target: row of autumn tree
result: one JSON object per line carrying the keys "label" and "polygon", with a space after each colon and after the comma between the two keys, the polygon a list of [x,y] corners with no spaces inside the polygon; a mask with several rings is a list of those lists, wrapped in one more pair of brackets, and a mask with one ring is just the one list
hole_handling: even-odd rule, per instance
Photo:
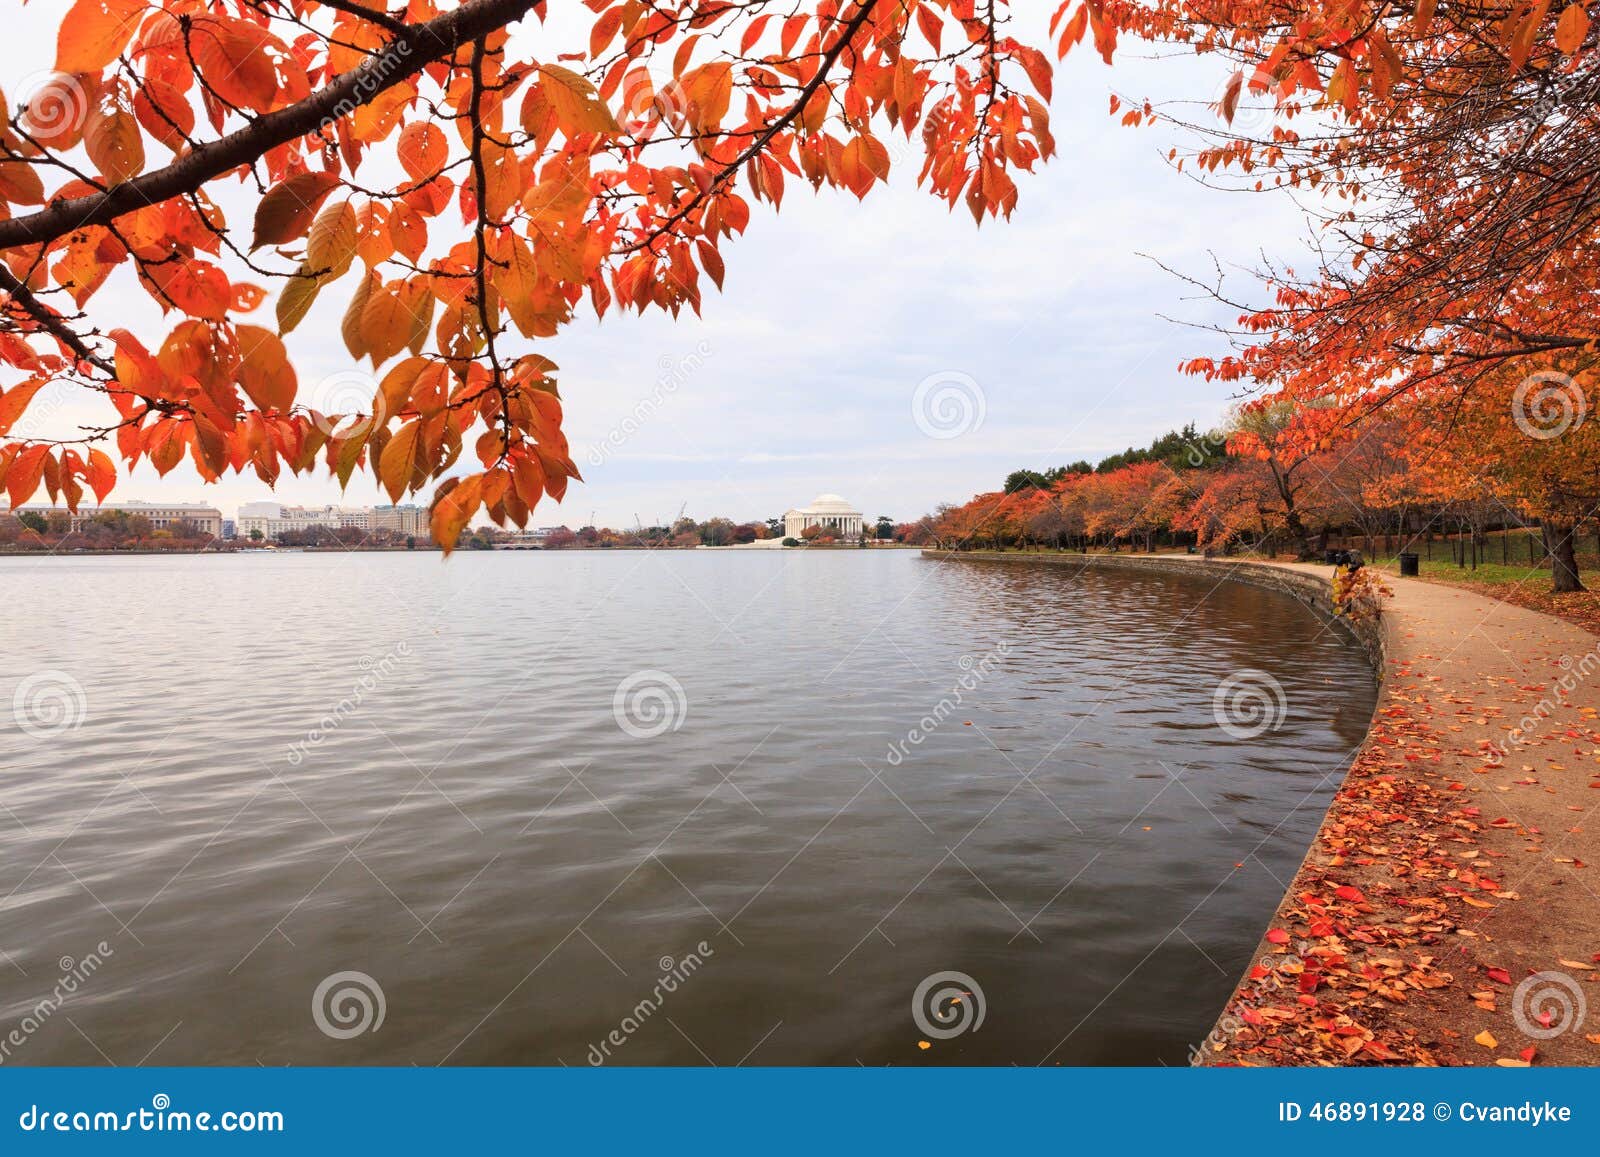
{"label": "row of autumn tree", "polygon": [[[1042,472],[1020,470],[1009,476],[1001,490],[977,495],[961,506],[945,505],[920,521],[910,540],[952,549],[1025,547],[1151,549],[1173,545],[1315,557],[1335,538],[1408,550],[1437,535],[1462,536],[1476,548],[1487,532],[1517,527],[1537,527],[1557,591],[1580,589],[1575,541],[1583,534],[1600,533],[1600,449],[1593,427],[1574,409],[1563,427],[1523,425],[1467,405],[1443,428],[1399,407],[1313,443],[1302,427],[1325,420],[1323,407],[1305,408],[1281,399],[1246,404],[1232,411],[1223,427],[1203,434],[1191,426],[1091,466],[1083,462]],[[1554,405],[1556,400],[1525,397],[1527,405]]]}
{"label": "row of autumn tree", "polygon": [[[565,526],[556,527],[545,535],[540,545],[547,549],[602,548],[683,548],[732,546],[785,537],[783,518],[741,522],[718,516],[701,521],[683,515],[669,525],[642,526],[621,530],[608,527],[585,526],[575,530]],[[865,525],[862,538],[868,541],[904,541],[916,529],[916,524],[896,524],[889,516],[879,515],[876,520]],[[814,526],[806,529],[794,544],[828,545],[840,541],[824,527]],[[512,536],[491,527],[480,526],[472,532],[474,538],[489,544]]]}
{"label": "row of autumn tree", "polygon": [[194,523],[180,520],[158,529],[145,515],[119,510],[105,510],[85,519],[77,530],[73,530],[71,517],[64,511],[45,512],[25,510],[10,514],[0,513],[0,548],[41,551],[130,549],[186,551],[205,548],[215,540]]}
{"label": "row of autumn tree", "polygon": [[[1453,501],[1511,502],[1550,527],[1559,586],[1577,584],[1560,546],[1589,515],[1595,457],[1536,421],[1512,426],[1530,379],[1564,378],[1576,411],[1600,351],[1594,304],[1600,232],[1600,29],[1582,0],[1334,0],[1061,0],[1045,37],[1001,0],[746,0],[737,4],[699,0],[307,0],[78,0],[28,7],[25,19],[58,21],[53,67],[0,98],[0,480],[13,508],[42,494],[73,509],[140,465],[221,476],[371,472],[392,498],[432,491],[431,534],[447,548],[477,516],[521,527],[575,478],[549,339],[580,315],[700,308],[753,217],[807,186],[862,198],[898,169],[977,222],[1012,215],[1026,176],[1054,155],[1052,55],[1172,57],[1183,46],[1216,63],[1197,89],[1166,106],[1112,96],[1111,112],[1129,126],[1167,123],[1173,165],[1248,196],[1293,189],[1314,223],[1312,259],[1285,268],[1272,257],[1233,296],[1232,352],[1190,359],[1185,369],[1296,410],[1295,433],[1265,465],[1291,535],[1305,519],[1283,494],[1282,462],[1332,453],[1374,420],[1453,447],[1443,489]],[[370,396],[330,401],[301,379],[284,338],[302,326],[339,339],[379,384]],[[126,292],[145,295],[165,320],[124,329]],[[1470,463],[1478,444],[1509,453],[1485,472]]]}

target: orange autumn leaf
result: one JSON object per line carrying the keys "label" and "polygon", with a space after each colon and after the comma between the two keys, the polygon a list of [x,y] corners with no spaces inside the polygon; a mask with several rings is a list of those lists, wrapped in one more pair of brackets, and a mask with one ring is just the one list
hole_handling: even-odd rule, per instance
{"label": "orange autumn leaf", "polygon": [[143,0],[76,0],[63,15],[57,43],[56,71],[69,74],[98,72],[111,63],[128,44],[145,13],[146,6]]}
{"label": "orange autumn leaf", "polygon": [[1587,36],[1590,21],[1584,6],[1578,3],[1572,3],[1563,11],[1558,21],[1555,34],[1556,44],[1561,51],[1569,55],[1574,54],[1581,48]]}

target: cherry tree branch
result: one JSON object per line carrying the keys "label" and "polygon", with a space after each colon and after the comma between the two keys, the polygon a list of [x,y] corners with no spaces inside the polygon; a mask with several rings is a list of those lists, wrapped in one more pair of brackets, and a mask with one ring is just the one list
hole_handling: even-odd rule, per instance
{"label": "cherry tree branch", "polygon": [[197,190],[211,180],[263,156],[268,151],[342,117],[422,70],[425,66],[526,15],[542,0],[469,0],[459,8],[426,23],[405,28],[386,49],[297,103],[261,116],[238,131],[200,145],[171,164],[116,185],[102,193],[54,201],[44,210],[0,222],[0,249],[49,243],[75,229],[105,224],[123,214]]}

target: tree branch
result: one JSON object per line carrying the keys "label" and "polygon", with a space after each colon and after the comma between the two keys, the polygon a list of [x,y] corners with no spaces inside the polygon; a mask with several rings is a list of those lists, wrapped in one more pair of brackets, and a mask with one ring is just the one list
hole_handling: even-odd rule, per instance
{"label": "tree branch", "polygon": [[53,202],[45,210],[0,222],[0,249],[50,242],[75,229],[107,223],[121,215],[196,190],[222,174],[258,159],[271,149],[317,129],[323,123],[343,117],[381,93],[421,71],[423,67],[524,16],[543,0],[471,0],[460,7],[425,24],[409,26],[385,50],[301,101],[261,117],[238,131],[201,145],[169,165],[116,185],[104,193]]}
{"label": "tree branch", "polygon": [[715,173],[706,189],[695,193],[693,197],[651,230],[647,237],[617,250],[620,256],[653,246],[656,241],[689,215],[748,161],[762,152],[774,137],[798,117],[809,99],[825,81],[832,67],[875,8],[877,0],[860,0],[860,5],[838,38],[821,59],[817,72],[801,90],[789,109],[769,125],[739,154]]}

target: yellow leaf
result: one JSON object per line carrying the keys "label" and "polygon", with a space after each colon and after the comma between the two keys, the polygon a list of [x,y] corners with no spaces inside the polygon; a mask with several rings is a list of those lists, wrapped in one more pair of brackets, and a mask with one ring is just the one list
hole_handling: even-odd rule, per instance
{"label": "yellow leaf", "polygon": [[308,235],[305,262],[310,269],[330,279],[337,278],[347,271],[355,256],[358,235],[356,212],[347,199],[326,206],[312,224]]}
{"label": "yellow leaf", "polygon": [[1500,1067],[1531,1067],[1528,1061],[1518,1058],[1503,1058],[1495,1059],[1495,1064]]}
{"label": "yellow leaf", "polygon": [[1498,1047],[1498,1041],[1489,1030],[1485,1029],[1474,1037],[1475,1042],[1483,1047],[1491,1049]]}
{"label": "yellow leaf", "polygon": [[692,126],[702,131],[719,129],[728,109],[732,92],[732,66],[725,62],[712,62],[691,71],[682,78],[681,87],[688,100],[687,116]]}
{"label": "yellow leaf", "polygon": [[378,472],[380,480],[390,495],[392,502],[397,502],[409,483],[415,470],[421,432],[421,422],[414,419],[400,428],[385,446],[379,459]]}
{"label": "yellow leaf", "polygon": [[362,331],[364,310],[374,283],[380,279],[371,271],[362,279],[341,320],[341,334],[348,350],[353,358],[359,359],[368,353],[368,345]]}
{"label": "yellow leaf", "polygon": [[130,179],[143,171],[145,161],[141,131],[131,109],[123,100],[124,94],[119,86],[103,95],[89,107],[84,126],[83,138],[86,150],[101,174],[111,183],[119,183]]}
{"label": "yellow leaf", "polygon": [[297,390],[296,377],[282,341],[269,330],[251,325],[239,325],[235,328],[241,360],[237,375],[239,383],[257,407],[263,410],[276,409],[287,412],[293,404]]}
{"label": "yellow leaf", "polygon": [[473,475],[446,489],[441,486],[441,492],[435,499],[430,515],[430,529],[435,542],[447,553],[452,550],[457,539],[481,504],[484,475]]}
{"label": "yellow leaf", "polygon": [[601,100],[593,85],[581,75],[559,66],[542,65],[538,68],[544,79],[542,89],[561,131],[569,138],[575,135],[594,132],[617,133],[620,129],[611,112]]}
{"label": "yellow leaf", "polygon": [[314,302],[321,286],[321,280],[308,274],[303,264],[292,279],[286,284],[279,297],[275,307],[280,333],[286,334],[292,331],[304,317]]}
{"label": "yellow leaf", "polygon": [[410,124],[401,132],[397,146],[398,158],[408,174],[415,180],[422,181],[430,179],[445,162],[448,156],[448,149],[445,136],[437,126],[425,121],[417,121]]}
{"label": "yellow leaf", "polygon": [[361,333],[374,366],[380,365],[406,347],[412,335],[412,315],[400,295],[391,288],[374,286],[362,312]]}
{"label": "yellow leaf", "polygon": [[1558,958],[1558,962],[1563,966],[1574,969],[1588,971],[1596,969],[1594,964],[1563,958]]}

